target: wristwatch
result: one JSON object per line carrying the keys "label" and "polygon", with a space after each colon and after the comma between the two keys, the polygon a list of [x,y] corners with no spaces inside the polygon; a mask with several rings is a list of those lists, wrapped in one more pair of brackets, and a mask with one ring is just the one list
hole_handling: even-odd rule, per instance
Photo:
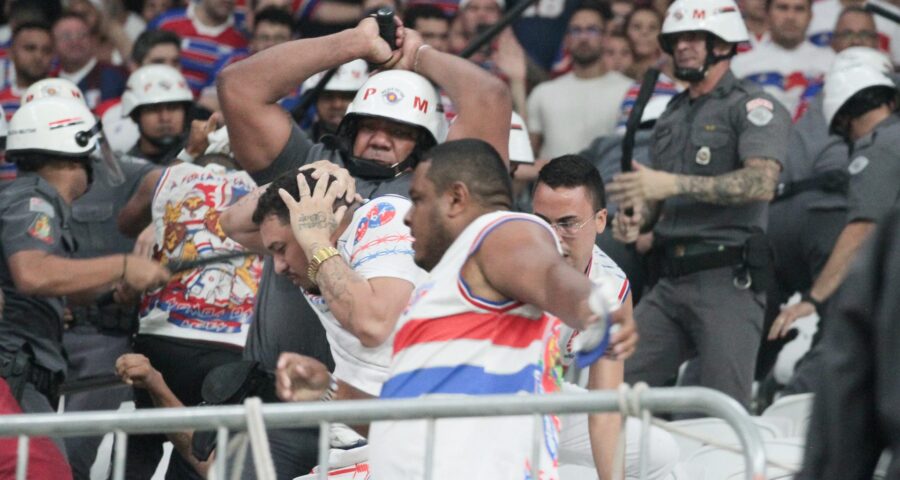
{"label": "wristwatch", "polygon": [[308,269],[308,279],[315,285],[317,285],[316,280],[316,276],[321,265],[323,263],[327,260],[335,256],[339,255],[339,251],[335,247],[329,246],[320,248],[315,252],[310,260],[310,263]]}

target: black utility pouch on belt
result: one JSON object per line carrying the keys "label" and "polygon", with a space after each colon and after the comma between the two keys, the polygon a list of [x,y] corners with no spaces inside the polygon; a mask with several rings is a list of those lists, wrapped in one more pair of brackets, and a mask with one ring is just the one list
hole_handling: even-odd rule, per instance
{"label": "black utility pouch on belt", "polygon": [[[204,405],[226,405],[241,404],[247,398],[255,396],[260,397],[264,403],[273,403],[278,401],[275,391],[275,384],[274,375],[264,370],[258,361],[241,360],[216,367],[210,371],[204,380],[201,390]],[[192,440],[192,455],[200,461],[206,461],[216,447],[216,431],[195,431]]]}
{"label": "black utility pouch on belt", "polygon": [[767,237],[764,233],[760,232],[749,237],[745,243],[744,254],[744,263],[736,274],[735,284],[738,284],[745,280],[749,281],[748,287],[757,293],[765,292],[773,280],[773,255]]}

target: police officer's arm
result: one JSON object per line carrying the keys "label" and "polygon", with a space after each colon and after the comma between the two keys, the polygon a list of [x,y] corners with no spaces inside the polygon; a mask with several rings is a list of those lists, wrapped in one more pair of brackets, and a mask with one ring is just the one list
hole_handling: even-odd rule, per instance
{"label": "police officer's arm", "polygon": [[76,295],[80,293],[99,292],[122,280],[136,290],[142,291],[163,284],[168,280],[170,273],[158,263],[133,255],[114,255],[89,259],[71,259],[54,255],[42,250],[22,250],[8,257],[11,275],[17,289],[25,295],[56,296]]}
{"label": "police officer's arm", "polygon": [[408,29],[407,39],[402,47],[402,56],[396,67],[417,72],[434,82],[445,91],[452,101],[457,112],[457,116],[450,128],[447,139],[478,138],[491,144],[500,154],[504,161],[508,163],[508,146],[512,101],[509,89],[501,80],[468,60],[424,46],[418,33]]}
{"label": "police officer's arm", "polygon": [[567,264],[559,253],[551,234],[539,224],[525,220],[504,222],[490,232],[474,255],[464,266],[461,274],[473,294],[491,301],[500,301],[512,299],[537,307],[558,317],[569,326],[582,330],[592,325],[597,319],[588,304],[588,298],[591,293],[591,282],[585,275]]}
{"label": "police officer's arm", "polygon": [[[277,102],[295,90],[309,77],[316,73],[330,69],[359,58],[378,65],[392,58],[392,52],[386,42],[380,38],[377,24],[372,17],[361,21],[357,27],[322,37],[296,40],[272,47],[225,68],[217,77],[217,90],[235,158],[247,172],[252,173],[266,169],[287,144],[294,122]],[[402,44],[405,29],[397,27],[397,45]]]}
{"label": "police officer's arm", "polygon": [[[824,302],[836,291],[843,281],[861,246],[871,235],[877,225],[871,221],[855,221],[846,225],[839,236],[831,253],[825,265],[810,290],[809,294],[816,302]],[[770,330],[768,338],[772,340],[786,335],[796,320],[815,313],[815,308],[810,302],[802,301],[782,310],[776,318]]]}

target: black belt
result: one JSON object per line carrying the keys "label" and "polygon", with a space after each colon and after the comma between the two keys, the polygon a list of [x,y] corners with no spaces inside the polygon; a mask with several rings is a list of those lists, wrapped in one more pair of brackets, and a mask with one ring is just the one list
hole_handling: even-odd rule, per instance
{"label": "black belt", "polygon": [[671,278],[683,276],[701,271],[730,266],[741,265],[744,261],[744,248],[740,247],[701,243],[689,243],[685,244],[667,244],[662,247],[663,253],[660,264],[660,276],[664,278]]}
{"label": "black belt", "polygon": [[72,315],[73,319],[72,325],[91,325],[103,330],[133,334],[135,325],[136,315],[134,308],[130,307],[123,307],[117,304],[113,304],[101,306],[95,304],[88,306],[73,306],[69,309]]}
{"label": "black belt", "polygon": [[25,381],[32,384],[36,390],[49,398],[54,398],[60,377],[61,376],[35,363],[29,354],[24,354],[20,351],[15,355],[11,357],[0,357],[0,377],[7,379],[11,379],[25,375]]}

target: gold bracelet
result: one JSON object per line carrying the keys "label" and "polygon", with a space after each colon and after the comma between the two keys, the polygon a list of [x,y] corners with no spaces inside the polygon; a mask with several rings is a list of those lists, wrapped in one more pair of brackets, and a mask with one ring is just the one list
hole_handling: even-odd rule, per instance
{"label": "gold bracelet", "polygon": [[319,248],[314,254],[310,260],[310,263],[308,269],[308,278],[313,285],[317,285],[316,276],[321,265],[327,260],[335,256],[339,255],[339,251],[335,247],[329,246]]}
{"label": "gold bracelet", "polygon": [[426,44],[422,44],[417,48],[414,59],[413,72],[419,74],[418,69],[420,52],[425,48],[432,48],[431,46]]}

